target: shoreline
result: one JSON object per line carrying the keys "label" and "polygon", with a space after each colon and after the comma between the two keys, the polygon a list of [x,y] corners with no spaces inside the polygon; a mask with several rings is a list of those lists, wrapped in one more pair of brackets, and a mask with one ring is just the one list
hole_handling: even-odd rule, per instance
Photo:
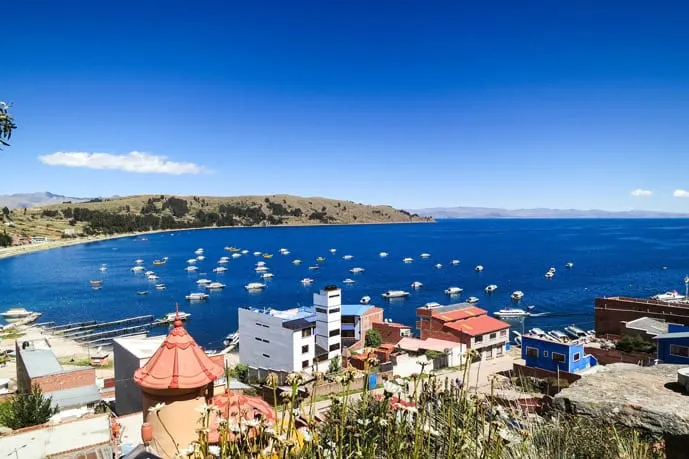
{"label": "shoreline", "polygon": [[299,223],[282,225],[262,226],[219,226],[190,228],[164,229],[130,233],[126,233],[104,236],[93,236],[81,238],[65,239],[60,239],[52,241],[25,245],[0,248],[0,260],[13,257],[30,254],[53,249],[85,244],[107,241],[116,239],[127,238],[163,233],[185,231],[232,229],[261,228],[316,227],[351,226],[374,225],[407,224],[434,223],[434,221],[410,221],[408,222],[371,222],[349,223],[321,224],[317,223]]}

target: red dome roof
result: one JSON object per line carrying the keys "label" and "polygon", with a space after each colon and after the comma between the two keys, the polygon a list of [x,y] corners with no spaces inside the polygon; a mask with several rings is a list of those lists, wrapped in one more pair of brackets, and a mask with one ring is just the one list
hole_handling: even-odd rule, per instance
{"label": "red dome roof", "polygon": [[200,388],[215,380],[223,374],[223,368],[210,359],[183,327],[181,320],[175,320],[173,329],[158,349],[145,365],[134,372],[134,379],[137,384],[144,388],[161,390],[168,389],[183,389]]}

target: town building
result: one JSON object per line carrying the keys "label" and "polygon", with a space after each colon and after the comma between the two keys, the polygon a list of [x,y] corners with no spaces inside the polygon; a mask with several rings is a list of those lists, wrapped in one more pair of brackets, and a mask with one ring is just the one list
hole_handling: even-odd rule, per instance
{"label": "town building", "polygon": [[674,324],[669,324],[668,333],[658,335],[653,338],[657,344],[657,355],[659,360],[664,363],[673,364],[689,364],[689,326],[685,326]]}
{"label": "town building", "polygon": [[412,328],[406,325],[389,321],[381,321],[372,323],[373,328],[380,333],[383,344],[397,344],[403,338],[412,336]]}
{"label": "town building", "polygon": [[122,416],[141,411],[142,404],[141,389],[134,381],[132,376],[136,370],[144,366],[165,340],[165,336],[145,337],[132,336],[113,339],[113,345],[115,388],[115,410],[119,416]]}
{"label": "town building", "polygon": [[411,353],[420,354],[440,354],[439,358],[444,360],[442,367],[453,367],[462,365],[464,355],[466,352],[466,345],[455,341],[451,341],[432,338],[428,338],[424,340],[410,337],[403,337],[397,344],[397,348]]}
{"label": "town building", "polygon": [[526,367],[556,372],[579,373],[598,364],[595,357],[591,355],[585,354],[584,344],[576,341],[567,342],[565,343],[551,340],[531,335],[522,335],[522,358],[524,359]]}
{"label": "town building", "polygon": [[433,338],[461,343],[465,345],[467,350],[472,350],[476,352],[476,358],[487,359],[504,356],[509,338],[509,324],[493,317],[487,315],[487,311],[468,303],[460,303],[446,306],[424,306],[416,309],[418,319],[416,325],[422,339]]}
{"label": "town building", "polygon": [[674,323],[689,326],[689,302],[670,302],[652,299],[644,299],[615,296],[611,297],[596,298],[594,307],[595,329],[597,335],[621,335],[624,324],[643,317],[647,317],[670,323]]}
{"label": "town building", "polygon": [[62,367],[45,339],[29,341],[15,341],[16,356],[17,391],[27,393],[35,385],[39,386],[44,394],[51,397],[53,404],[58,406],[61,411],[90,409],[101,400],[100,390],[96,382],[95,368],[87,367],[67,370]]}
{"label": "town building", "polygon": [[366,333],[373,328],[375,323],[383,321],[383,309],[370,305],[363,305],[359,304],[349,305],[343,304],[341,307],[341,338],[343,346],[353,351],[358,350],[364,347]]}
{"label": "town building", "polygon": [[624,328],[621,329],[622,336],[636,336],[648,341],[659,335],[664,334],[668,332],[668,323],[664,321],[659,320],[648,317],[641,317],[641,318],[626,322],[624,322]]}

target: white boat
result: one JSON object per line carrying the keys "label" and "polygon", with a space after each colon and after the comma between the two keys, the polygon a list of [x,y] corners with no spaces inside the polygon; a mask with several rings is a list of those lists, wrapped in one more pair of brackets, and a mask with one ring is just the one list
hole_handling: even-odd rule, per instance
{"label": "white boat", "polygon": [[350,269],[350,272],[353,273],[360,273],[365,271],[364,268],[358,267],[357,267]]}
{"label": "white boat", "polygon": [[557,270],[553,267],[551,267],[548,269],[548,273],[549,272],[555,273],[556,271]]}
{"label": "white boat", "polygon": [[198,267],[192,265],[185,268],[185,271],[192,272],[198,270]]}
{"label": "white boat", "polygon": [[410,293],[405,291],[399,290],[389,290],[382,294],[383,298],[388,299],[407,298],[410,294]]}
{"label": "white boat", "polygon": [[544,277],[549,278],[549,279],[554,277],[554,273],[549,271],[545,273]]}
{"label": "white boat", "polygon": [[261,290],[265,288],[266,286],[265,284],[257,282],[252,282],[250,283],[245,285],[245,289],[248,290]]}
{"label": "white boat", "polygon": [[308,269],[311,270],[318,270],[320,267],[316,265],[312,265],[314,266],[309,266]]}
{"label": "white boat", "polygon": [[194,258],[192,259],[188,259],[187,262],[189,264],[194,264],[198,261]]}
{"label": "white boat", "polygon": [[259,266],[255,268],[255,272],[261,273],[269,271],[269,268],[266,266]]}
{"label": "white boat", "polygon": [[524,294],[522,291],[516,290],[518,291],[514,291],[511,295],[511,298],[516,301],[517,301],[521,300],[524,296]]}
{"label": "white boat", "polygon": [[467,303],[474,304],[479,302],[479,298],[478,298],[474,296],[470,296],[466,301]]}
{"label": "white boat", "polygon": [[208,284],[205,285],[206,289],[212,290],[216,290],[225,288],[225,284],[223,284],[219,282],[212,282]]}
{"label": "white boat", "polygon": [[299,259],[296,259],[292,261],[292,264],[297,265],[299,265],[303,262]]}
{"label": "white boat", "polygon": [[435,268],[440,269],[441,269],[443,265],[439,263],[435,265]]}
{"label": "white boat", "polygon": [[217,264],[225,264],[229,263],[229,260],[227,259],[221,259],[219,260],[218,260]]}
{"label": "white boat", "polygon": [[239,332],[234,332],[236,333],[231,333],[227,335],[225,339],[223,341],[223,345],[227,348],[232,348],[236,347],[239,343]]}
{"label": "white boat", "polygon": [[528,317],[529,313],[523,309],[506,307],[506,308],[500,310],[494,313],[495,316],[503,318]]}
{"label": "white boat", "polygon": [[153,322],[153,325],[162,325],[174,323],[176,320],[185,321],[191,316],[191,314],[180,311],[178,312],[173,312],[169,313],[158,319]]}
{"label": "white boat", "polygon": [[571,336],[571,337],[575,339],[584,338],[589,336],[587,332],[580,328],[575,326],[576,325],[569,325],[571,326],[564,327],[564,331]]}
{"label": "white boat", "polygon": [[565,267],[567,268],[571,268],[575,265],[571,262],[569,262],[565,264]]}
{"label": "white boat", "polygon": [[197,292],[193,292],[195,293],[189,293],[191,294],[185,296],[185,299],[189,301],[204,301],[208,299],[209,295],[205,293]]}
{"label": "white boat", "polygon": [[154,275],[155,274],[154,271],[149,271],[151,270],[147,271],[143,274],[146,276]]}
{"label": "white boat", "polygon": [[99,269],[99,271],[103,272],[107,271],[107,267],[103,266],[102,265]]}
{"label": "white boat", "polygon": [[200,255],[196,257],[196,260],[201,261],[205,260],[205,256],[201,255]]}
{"label": "white boat", "polygon": [[570,341],[570,338],[563,332],[559,330],[553,330],[548,332],[548,335],[555,339],[556,341],[565,342]]}
{"label": "white boat", "polygon": [[212,281],[208,279],[202,278],[203,279],[198,279],[195,284],[202,285],[210,284]]}
{"label": "white boat", "polygon": [[258,251],[253,252],[253,255],[256,256],[261,256],[262,254],[262,252]]}
{"label": "white boat", "polygon": [[146,269],[142,266],[135,266],[131,268],[132,273],[133,272],[140,272],[145,270]]}
{"label": "white boat", "polygon": [[241,257],[242,255],[239,253],[233,253],[231,256],[231,257],[236,259],[237,258]]}
{"label": "white boat", "polygon": [[30,316],[35,313],[24,308],[10,308],[10,309],[0,314],[3,318],[8,319],[22,319]]}
{"label": "white boat", "polygon": [[144,260],[140,259],[136,259],[138,260],[135,260],[135,263],[139,265],[144,263]]}
{"label": "white boat", "polygon": [[423,283],[419,281],[415,281],[411,283],[411,288],[417,289],[422,287],[423,285]]}
{"label": "white boat", "polygon": [[151,281],[155,281],[160,279],[160,277],[154,274],[152,274],[147,276],[147,279]]}
{"label": "white boat", "polygon": [[444,293],[448,295],[457,295],[462,293],[463,291],[463,289],[459,287],[450,287],[446,289],[445,289]]}
{"label": "white boat", "polygon": [[362,304],[366,305],[370,303],[371,299],[371,297],[369,296],[363,296],[360,300],[360,304]]}
{"label": "white boat", "polygon": [[350,260],[354,257],[351,255],[344,255],[342,258],[345,260]]}
{"label": "white boat", "polygon": [[204,249],[202,248],[197,249],[194,253],[197,255],[200,255],[204,253]]}
{"label": "white boat", "polygon": [[402,260],[405,263],[411,263],[413,262],[413,258],[409,257],[407,257]]}
{"label": "white boat", "polygon": [[680,294],[676,291],[669,291],[664,293],[655,295],[651,298],[655,300],[662,301],[679,301],[685,299],[685,296]]}
{"label": "white boat", "polygon": [[244,255],[249,253],[250,252],[246,249],[244,249],[239,252],[240,253]]}
{"label": "white boat", "polygon": [[219,266],[215,268],[211,271],[218,273],[222,273],[228,270],[226,267],[222,266]]}
{"label": "white boat", "polygon": [[350,278],[347,278],[342,281],[345,284],[354,284],[355,282],[356,281]]}
{"label": "white boat", "polygon": [[453,259],[451,262],[452,265],[459,265],[460,263],[460,261],[456,259]]}
{"label": "white boat", "polygon": [[166,285],[163,283],[158,283],[160,284],[156,284],[155,287],[158,290],[164,290],[166,289]]}
{"label": "white boat", "polygon": [[425,304],[424,303],[424,307],[428,309],[431,309],[436,308],[441,306],[439,303],[435,302],[429,302]]}
{"label": "white boat", "polygon": [[430,258],[431,255],[428,253],[423,253],[419,255],[421,256],[419,257],[424,258]]}
{"label": "white boat", "polygon": [[264,273],[260,275],[261,278],[266,279],[270,279],[274,277],[274,274],[272,273]]}
{"label": "white boat", "polygon": [[542,329],[537,327],[534,327],[528,331],[530,335],[531,334],[536,336],[543,337],[548,336],[546,332]]}
{"label": "white boat", "polygon": [[489,294],[492,293],[497,290],[498,286],[494,284],[487,285],[484,290],[486,291],[485,292]]}
{"label": "white boat", "polygon": [[337,253],[335,252],[338,251],[334,248],[332,248],[329,250],[331,254]]}
{"label": "white boat", "polygon": [[473,269],[477,272],[480,272],[484,270],[484,267],[482,265],[478,265]]}
{"label": "white boat", "polygon": [[278,252],[282,254],[286,252],[289,253],[289,250],[285,248],[281,248],[278,250],[280,251]]}
{"label": "white boat", "polygon": [[381,257],[387,257],[389,254],[386,252],[380,252],[379,255]]}
{"label": "white boat", "polygon": [[260,261],[255,264],[256,267],[261,267],[266,265],[266,262],[262,261]]}
{"label": "white boat", "polygon": [[308,278],[303,278],[300,282],[305,285],[309,285],[313,283],[315,281],[311,278],[306,277]]}
{"label": "white boat", "polygon": [[512,330],[512,332],[515,336],[513,340],[516,345],[520,346],[522,345],[522,334],[515,330]]}

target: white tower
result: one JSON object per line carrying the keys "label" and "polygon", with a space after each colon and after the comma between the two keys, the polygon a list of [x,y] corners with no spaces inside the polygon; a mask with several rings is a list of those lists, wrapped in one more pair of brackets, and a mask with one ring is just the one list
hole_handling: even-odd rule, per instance
{"label": "white tower", "polygon": [[316,313],[316,344],[328,351],[328,360],[341,356],[341,289],[335,286],[327,286],[318,293],[314,294],[313,300]]}

